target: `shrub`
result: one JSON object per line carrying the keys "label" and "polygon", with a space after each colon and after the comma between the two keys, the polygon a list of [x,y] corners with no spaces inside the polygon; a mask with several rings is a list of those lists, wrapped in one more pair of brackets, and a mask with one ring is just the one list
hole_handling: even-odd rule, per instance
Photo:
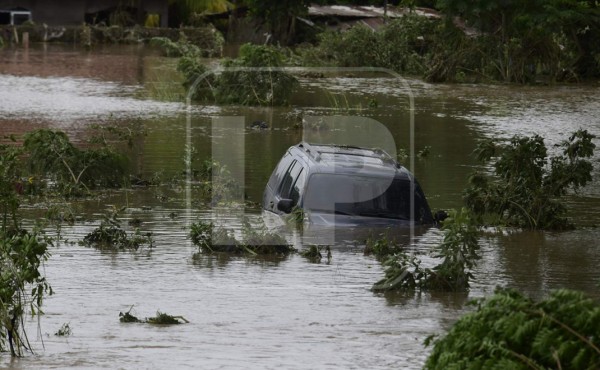
{"label": "shrub", "polygon": [[[297,79],[287,72],[275,70],[257,71],[241,71],[225,71],[217,78],[214,96],[218,103],[250,105],[286,105],[298,83]],[[227,68],[253,68],[257,67],[266,68],[275,68],[283,66],[285,57],[279,49],[271,46],[263,45],[243,44],[240,49],[238,58],[224,61],[223,66]]]}
{"label": "shrub", "polygon": [[198,251],[192,258],[196,258],[201,254],[224,253],[242,255],[286,255],[295,251],[282,236],[276,233],[269,232],[264,225],[259,226],[253,225],[245,218],[242,227],[243,240],[239,241],[233,236],[233,230],[228,229],[216,226],[210,222],[201,221],[191,225],[189,235],[192,241],[198,247]]}
{"label": "shrub", "polygon": [[0,351],[10,350],[12,356],[21,356],[24,350],[31,349],[27,337],[23,324],[25,313],[29,310],[31,315],[39,315],[45,294],[52,294],[52,290],[40,270],[41,265],[49,256],[47,244],[43,242],[37,233],[25,230],[20,227],[17,211],[19,207],[18,187],[16,181],[20,176],[19,150],[13,146],[0,145],[0,215],[2,219],[0,229]]}
{"label": "shrub", "polygon": [[376,32],[365,26],[357,25],[344,32],[327,31],[319,35],[319,45],[315,48],[302,48],[298,49],[302,63],[306,65],[327,65],[331,64],[343,67],[360,67],[364,66],[388,68],[397,72],[419,75],[425,73],[425,63],[434,23],[426,18],[412,15],[408,15],[401,18],[392,20]]}
{"label": "shrub", "polygon": [[[479,258],[478,232],[468,211],[463,209],[459,212],[454,210],[450,212],[449,217],[444,220],[442,228],[445,232],[443,242],[433,249],[435,258],[443,258],[442,262],[431,269],[422,267],[421,262],[416,256],[412,256],[394,246],[391,250],[394,254],[390,255],[383,263],[385,270],[385,278],[374,284],[371,290],[379,292],[402,290],[415,290],[464,291],[469,288],[469,280],[473,278],[471,271]],[[381,251],[390,251],[389,246],[385,241],[373,244],[379,247]]]}
{"label": "shrub", "polygon": [[587,159],[592,156],[595,145],[591,140],[596,137],[585,130],[579,130],[557,146],[563,149],[561,154],[549,157],[542,137],[536,135],[532,137],[514,136],[507,145],[501,146],[491,141],[482,142],[476,150],[477,158],[488,163],[492,157],[497,156],[493,163],[494,172],[493,176],[476,173],[470,176],[469,185],[465,192],[465,202],[469,209],[482,220],[495,224],[501,224],[532,229],[565,229],[573,227],[566,217],[566,208],[561,199],[571,189],[575,190],[586,185],[591,179],[592,163]]}
{"label": "shrub", "polygon": [[549,298],[539,302],[535,302],[513,290],[505,289],[497,289],[494,295],[488,298],[475,301],[476,311],[465,315],[456,322],[447,334],[435,341],[431,336],[426,341],[426,345],[433,345],[433,349],[425,365],[425,369],[594,369],[600,368],[600,306],[598,302],[586,297],[582,293],[568,290],[559,290],[552,293]]}
{"label": "shrub", "polygon": [[105,143],[97,148],[81,149],[74,146],[64,132],[47,129],[39,129],[26,134],[24,138],[23,147],[26,157],[26,167],[32,175],[49,180],[62,191],[69,193],[76,190],[80,187],[86,188],[98,186],[103,187],[121,186],[126,176],[127,166],[127,159]]}
{"label": "shrub", "polygon": [[118,218],[118,214],[126,208],[124,206],[120,209],[114,209],[103,216],[100,226],[95,229],[84,237],[83,244],[94,248],[109,250],[117,250],[130,249],[137,250],[142,245],[147,244],[151,249],[153,242],[151,232],[143,236],[137,228],[134,233],[129,235],[121,228],[121,224]]}

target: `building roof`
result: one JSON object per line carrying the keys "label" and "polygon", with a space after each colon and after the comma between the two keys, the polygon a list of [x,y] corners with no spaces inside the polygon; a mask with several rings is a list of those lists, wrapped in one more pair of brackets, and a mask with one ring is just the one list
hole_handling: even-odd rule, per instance
{"label": "building roof", "polygon": [[[384,17],[384,7],[368,6],[328,5],[311,5],[308,10],[309,17],[334,17],[357,18],[379,18]],[[387,17],[392,18],[399,18],[411,12],[410,8],[388,6],[387,13]],[[430,18],[441,18],[440,13],[432,9],[424,8],[413,8],[411,13]]]}

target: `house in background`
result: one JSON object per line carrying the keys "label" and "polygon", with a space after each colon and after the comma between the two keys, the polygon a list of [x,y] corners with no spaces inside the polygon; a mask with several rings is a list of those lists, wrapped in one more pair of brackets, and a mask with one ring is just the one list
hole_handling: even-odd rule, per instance
{"label": "house in background", "polygon": [[[91,24],[103,22],[107,24],[121,22],[121,25],[144,24],[149,15],[158,16],[157,26],[167,27],[168,21],[168,0],[0,0],[0,24],[18,24],[28,20],[40,24],[44,23],[51,26],[68,25],[79,25],[85,22]],[[26,17],[29,12],[29,18]]]}

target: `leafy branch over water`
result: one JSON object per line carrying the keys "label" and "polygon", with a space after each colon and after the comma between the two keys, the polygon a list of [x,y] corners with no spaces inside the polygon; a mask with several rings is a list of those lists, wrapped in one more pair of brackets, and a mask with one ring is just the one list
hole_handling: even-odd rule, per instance
{"label": "leafy branch over water", "polygon": [[370,240],[371,247],[380,258],[384,258],[384,253],[392,253],[382,262],[385,269],[385,278],[374,284],[371,290],[378,292],[401,290],[424,290],[463,291],[469,288],[469,280],[474,279],[471,270],[476,266],[476,261],[480,259],[478,237],[479,233],[468,211],[463,209],[459,212],[454,210],[450,212],[449,217],[443,221],[442,229],[446,232],[442,243],[435,247],[433,251],[435,257],[443,259],[441,263],[432,268],[423,268],[418,258],[405,252],[397,244],[391,244],[385,240]]}
{"label": "leafy branch over water", "polygon": [[492,297],[475,301],[477,307],[476,311],[462,317],[445,336],[436,340],[430,336],[426,341],[425,345],[433,345],[433,350],[425,365],[426,369],[600,369],[600,306],[598,302],[586,297],[582,293],[568,290],[559,290],[552,293],[550,297],[540,302],[535,302],[513,290],[497,289]]}
{"label": "leafy branch over water", "polygon": [[465,192],[465,202],[468,208],[483,221],[496,225],[516,226],[531,229],[567,229],[572,227],[566,216],[566,208],[562,199],[570,189],[577,190],[591,181],[592,164],[589,160],[593,155],[595,144],[591,141],[596,137],[585,130],[579,130],[557,146],[563,150],[561,154],[549,157],[542,137],[536,135],[532,137],[514,136],[507,145],[499,145],[492,141],[486,141],[480,144],[476,150],[476,156],[486,164],[493,159],[494,176],[476,173],[469,178],[469,186]]}
{"label": "leafy branch over water", "polygon": [[25,230],[20,225],[17,213],[20,203],[14,181],[19,178],[20,168],[18,160],[19,150],[12,146],[0,145],[0,216],[2,220],[0,231],[0,351],[10,350],[12,356],[21,356],[24,350],[32,350],[24,326],[23,320],[27,310],[33,315],[40,314],[44,297],[53,293],[40,268],[49,256],[46,243],[42,241],[38,233]]}

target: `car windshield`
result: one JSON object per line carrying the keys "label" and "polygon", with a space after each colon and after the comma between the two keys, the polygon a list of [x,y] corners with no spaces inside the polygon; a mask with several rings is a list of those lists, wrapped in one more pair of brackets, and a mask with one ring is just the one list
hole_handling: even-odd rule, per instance
{"label": "car windshield", "polygon": [[351,175],[331,174],[314,174],[310,178],[305,195],[303,207],[309,211],[334,213],[346,215],[388,218],[406,220],[430,220],[430,212],[421,190],[415,182],[414,205],[415,217],[410,217],[411,201],[410,203],[411,183],[407,180],[402,180],[385,177],[371,177]]}

